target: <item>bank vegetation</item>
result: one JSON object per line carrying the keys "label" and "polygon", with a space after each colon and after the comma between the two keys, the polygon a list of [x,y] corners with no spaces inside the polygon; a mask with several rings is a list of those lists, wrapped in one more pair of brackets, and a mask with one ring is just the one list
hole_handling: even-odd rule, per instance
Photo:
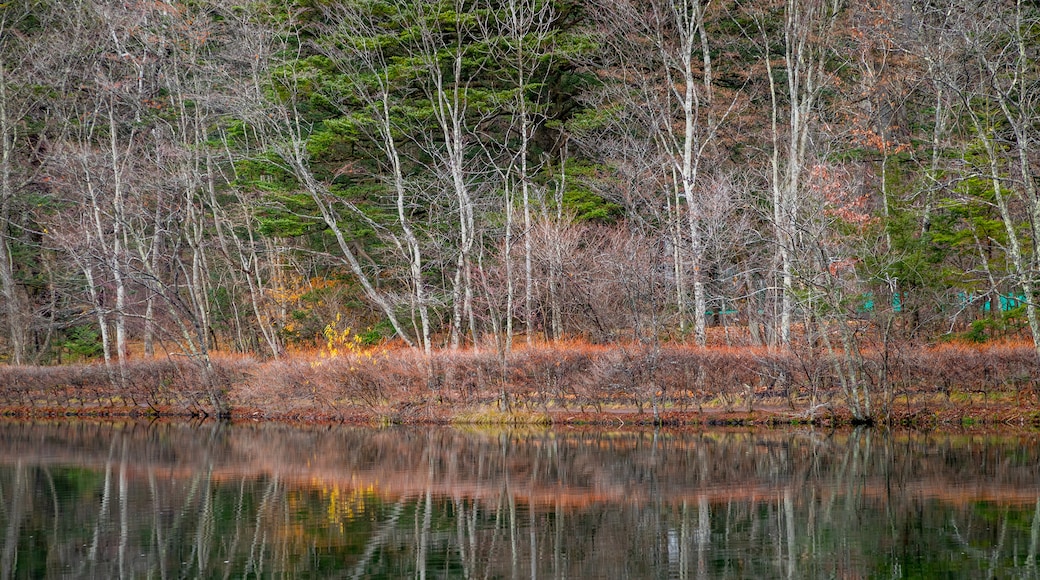
{"label": "bank vegetation", "polygon": [[265,361],[242,355],[214,356],[212,370],[206,374],[189,361],[175,357],[131,360],[116,383],[102,364],[72,364],[57,366],[0,366],[0,412],[12,416],[179,416],[344,422],[375,424],[412,423],[699,424],[850,423],[865,415],[880,423],[931,426],[942,423],[1040,425],[1040,382],[1030,344],[946,345],[930,348],[870,350],[859,353],[860,389],[851,390],[842,375],[843,356],[807,350],[776,352],[767,349],[634,344],[602,346],[566,342],[517,348],[507,356],[488,350],[437,351],[429,358],[411,348],[377,349],[329,355],[324,351]]}

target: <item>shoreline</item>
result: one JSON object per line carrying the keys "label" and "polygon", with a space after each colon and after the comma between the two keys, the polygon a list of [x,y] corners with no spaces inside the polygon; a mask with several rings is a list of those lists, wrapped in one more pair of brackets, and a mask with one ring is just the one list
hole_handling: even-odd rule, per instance
{"label": "shoreline", "polygon": [[647,428],[652,427],[679,428],[775,428],[798,427],[845,428],[861,425],[888,428],[926,429],[977,427],[1040,431],[1040,411],[1036,407],[992,402],[972,404],[919,402],[891,414],[891,421],[855,422],[845,408],[820,410],[813,417],[796,409],[757,408],[750,411],[713,408],[701,410],[665,410],[656,414],[631,408],[618,408],[600,411],[572,409],[529,410],[521,409],[505,412],[483,408],[466,408],[433,406],[405,417],[374,413],[360,408],[331,412],[327,409],[301,408],[289,413],[252,408],[236,409],[224,416],[186,412],[182,410],[118,406],[81,408],[61,407],[22,407],[0,406],[0,420],[102,420],[225,421],[229,423],[265,423],[386,427],[394,425],[428,426],[545,427]]}

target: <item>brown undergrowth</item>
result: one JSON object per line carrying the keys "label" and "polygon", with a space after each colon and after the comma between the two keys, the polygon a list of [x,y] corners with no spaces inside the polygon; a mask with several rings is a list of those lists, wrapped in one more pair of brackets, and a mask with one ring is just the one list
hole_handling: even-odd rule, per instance
{"label": "brown undergrowth", "polygon": [[[393,423],[520,423],[627,424],[635,423],[692,424],[848,423],[850,419],[829,357],[810,351],[780,353],[754,348],[622,345],[596,346],[576,342],[517,348],[506,357],[489,350],[440,350],[428,360],[419,351],[408,349],[352,349],[331,355],[327,352],[300,353],[267,362],[236,355],[215,355],[211,374],[192,362],[176,358],[133,358],[122,371],[97,364],[47,367],[0,366],[0,412],[10,415],[171,415],[204,416],[212,413],[210,394],[218,391],[236,418]],[[864,353],[862,378],[872,397],[873,415],[878,422],[911,424],[988,423],[1040,424],[1040,372],[1032,345],[1012,343],[982,346],[954,345]]]}

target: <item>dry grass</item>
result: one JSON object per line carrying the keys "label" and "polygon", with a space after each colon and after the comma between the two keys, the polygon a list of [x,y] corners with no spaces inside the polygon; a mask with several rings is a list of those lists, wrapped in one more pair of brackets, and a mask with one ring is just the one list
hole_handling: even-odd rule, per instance
{"label": "dry grass", "polygon": [[[685,411],[712,408],[727,411],[757,408],[787,408],[794,413],[830,400],[840,407],[838,381],[828,356],[808,351],[781,353],[748,347],[693,347],[671,343],[654,348],[637,344],[604,346],[572,342],[519,347],[506,357],[482,349],[437,351],[428,362],[419,351],[403,348],[354,351],[330,357],[317,350],[265,362],[245,356],[214,354],[212,374],[205,374],[201,366],[181,358],[133,358],[121,374],[102,365],[70,365],[54,367],[0,367],[0,407],[11,413],[51,413],[212,414],[212,393],[223,398],[235,414],[271,417],[377,421],[383,423],[457,420],[482,423],[539,423],[560,412],[611,411]],[[922,400],[937,396],[954,403],[973,393],[985,400],[1030,404],[1037,399],[1040,374],[1034,349],[1028,344],[1003,343],[983,346],[951,344],[928,348],[892,349],[886,354],[868,351],[864,354],[863,379],[876,396]]]}

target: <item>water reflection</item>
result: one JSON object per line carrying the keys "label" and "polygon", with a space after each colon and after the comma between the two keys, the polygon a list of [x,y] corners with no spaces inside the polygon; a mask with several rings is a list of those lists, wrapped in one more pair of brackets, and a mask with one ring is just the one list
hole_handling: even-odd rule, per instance
{"label": "water reflection", "polygon": [[692,433],[572,431],[493,434],[444,429],[293,428],[275,425],[92,424],[74,423],[39,425],[0,423],[0,574],[1,578],[102,577],[590,578],[716,578],[983,577],[1040,578],[1040,447],[1035,434],[1003,438],[949,434],[889,435],[866,431],[832,434],[809,431]]}

